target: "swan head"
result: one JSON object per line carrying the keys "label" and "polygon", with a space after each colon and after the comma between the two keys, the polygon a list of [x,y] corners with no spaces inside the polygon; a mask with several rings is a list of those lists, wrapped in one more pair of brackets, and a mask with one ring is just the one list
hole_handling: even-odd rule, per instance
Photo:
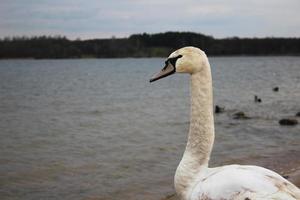
{"label": "swan head", "polygon": [[150,80],[150,82],[153,82],[160,79],[175,73],[184,73],[193,74],[198,72],[201,71],[207,62],[207,57],[203,50],[198,49],[200,48],[192,47],[184,47],[175,51],[169,55],[165,62],[165,65],[162,70],[153,76]]}

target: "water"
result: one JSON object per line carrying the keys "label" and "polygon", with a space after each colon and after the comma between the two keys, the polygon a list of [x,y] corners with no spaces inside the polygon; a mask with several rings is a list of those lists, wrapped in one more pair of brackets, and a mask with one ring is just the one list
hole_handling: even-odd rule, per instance
{"label": "water", "polygon": [[[162,67],[163,59],[85,59],[83,60],[0,60],[0,199],[159,199],[173,192],[173,175],[183,153],[188,129],[189,115],[189,75],[174,75],[151,84],[147,80]],[[210,57],[214,83],[214,103],[226,107],[227,112],[215,116],[216,130],[216,139],[211,162],[214,166],[234,160],[261,157],[271,157],[280,152],[292,152],[299,149],[300,139],[300,126],[290,127],[282,127],[278,125],[278,120],[283,117],[293,117],[300,109],[300,57]],[[237,111],[243,111],[253,119],[247,120],[234,120],[231,115]],[[263,99],[261,104],[253,103],[254,94]],[[271,91],[274,86],[279,86],[279,93]]]}

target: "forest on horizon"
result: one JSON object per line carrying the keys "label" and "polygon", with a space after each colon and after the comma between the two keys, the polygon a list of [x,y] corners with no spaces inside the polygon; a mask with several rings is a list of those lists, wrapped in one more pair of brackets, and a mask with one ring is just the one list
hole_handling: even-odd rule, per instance
{"label": "forest on horizon", "polygon": [[241,38],[235,37],[219,39],[199,33],[187,32],[164,32],[166,33],[146,34],[148,33],[138,34],[134,34],[126,38],[93,39],[85,40],[70,40],[63,36],[44,36],[4,38],[0,40],[0,59],[15,58],[32,58],[36,59],[53,58],[113,58],[136,57],[166,57],[173,51],[181,47],[188,46],[193,46],[198,47],[206,52],[210,56],[222,56],[245,55],[259,56],[274,55],[285,55],[300,56],[300,38]]}

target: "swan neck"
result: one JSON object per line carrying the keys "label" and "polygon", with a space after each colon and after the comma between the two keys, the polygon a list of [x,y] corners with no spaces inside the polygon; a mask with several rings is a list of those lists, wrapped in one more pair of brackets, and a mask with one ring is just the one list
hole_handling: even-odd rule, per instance
{"label": "swan neck", "polygon": [[176,171],[175,178],[175,188],[180,197],[184,197],[187,192],[187,188],[192,185],[197,174],[204,172],[208,168],[208,164],[213,145],[214,139],[214,129],[213,108],[212,85],[212,81],[210,67],[207,60],[207,64],[202,71],[192,74],[190,83],[191,97],[190,125],[186,148],[182,159]]}
{"label": "swan neck", "polygon": [[206,67],[202,71],[192,75],[191,78],[191,84],[190,88],[191,92],[191,100],[190,123],[189,132],[187,144],[185,153],[192,156],[193,160],[197,162],[197,165],[202,166],[208,166],[210,156],[214,140],[214,128],[213,109],[212,82],[210,68]]}

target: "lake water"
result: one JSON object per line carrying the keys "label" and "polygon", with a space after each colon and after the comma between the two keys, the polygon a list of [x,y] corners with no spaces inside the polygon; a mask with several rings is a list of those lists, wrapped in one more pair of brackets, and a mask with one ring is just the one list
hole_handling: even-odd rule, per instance
{"label": "lake water", "polygon": [[[171,76],[151,84],[148,79],[163,66],[164,59],[155,58],[151,59],[93,59],[71,60],[0,60],[0,199],[87,199],[91,200],[102,199],[159,199],[173,192],[173,176],[184,150],[189,124],[189,76],[180,74]],[[300,125],[292,127],[283,127],[278,124],[278,120],[284,117],[293,117],[300,109],[300,57],[211,57],[211,61],[214,85],[214,103],[226,107],[226,113],[215,115],[216,139],[211,162],[213,166],[239,159],[276,156],[280,152],[292,152],[300,149]],[[247,120],[234,120],[232,114],[237,111],[243,111],[253,119]],[[262,103],[254,103],[254,94],[262,98]],[[279,86],[279,92],[271,91],[274,86]]]}

